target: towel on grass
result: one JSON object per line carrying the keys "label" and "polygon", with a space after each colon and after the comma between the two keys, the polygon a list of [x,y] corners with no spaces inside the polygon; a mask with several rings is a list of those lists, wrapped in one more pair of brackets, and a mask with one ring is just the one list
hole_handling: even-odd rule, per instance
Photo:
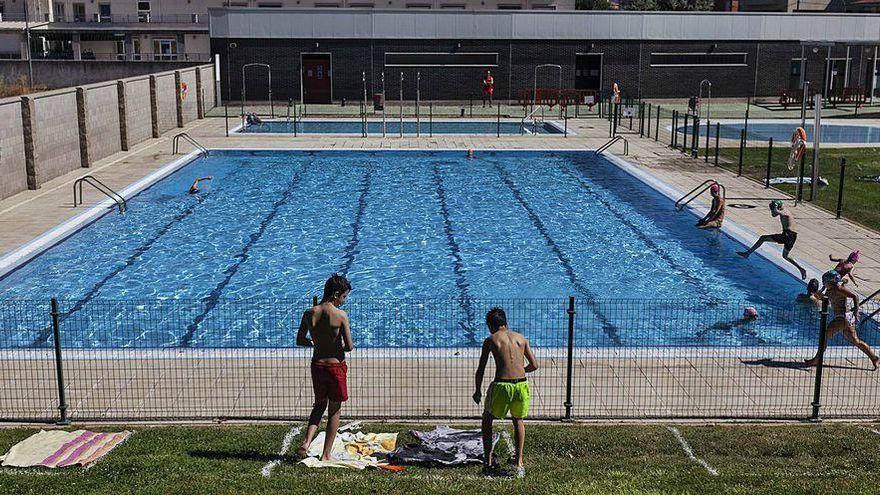
{"label": "towel on grass", "polygon": [[71,432],[56,430],[45,431],[41,431],[14,445],[5,456],[0,457],[3,467],[31,467],[40,466],[50,468],[59,468],[79,465],[86,466],[100,459],[130,436],[130,432],[126,431],[115,433],[99,433],[82,430],[78,430]]}
{"label": "towel on grass", "polygon": [[360,470],[369,467],[376,467],[384,463],[384,456],[396,448],[397,433],[383,433],[341,432],[335,437],[331,452],[332,461],[319,461],[324,446],[325,432],[319,432],[311,443],[308,450],[308,457],[300,462],[311,468],[337,467]]}
{"label": "towel on grass", "polygon": [[[417,464],[451,466],[458,465],[477,464],[482,462],[483,448],[480,430],[460,430],[451,428],[447,426],[438,426],[434,430],[426,432],[416,431],[410,431],[420,442],[405,445],[396,449],[387,456],[390,461],[401,464]],[[497,443],[500,436],[496,433],[493,438],[493,443]]]}

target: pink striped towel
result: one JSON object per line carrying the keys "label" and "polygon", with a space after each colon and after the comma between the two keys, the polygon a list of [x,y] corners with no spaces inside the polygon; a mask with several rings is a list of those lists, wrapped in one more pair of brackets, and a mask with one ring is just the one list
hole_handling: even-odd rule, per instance
{"label": "pink striped towel", "polygon": [[126,431],[115,433],[99,433],[81,430],[70,432],[58,430],[50,430],[37,433],[13,446],[7,454],[0,458],[3,466],[25,467],[40,466],[50,468],[57,468],[81,465],[85,466],[98,460],[107,454],[129,436],[130,432]]}

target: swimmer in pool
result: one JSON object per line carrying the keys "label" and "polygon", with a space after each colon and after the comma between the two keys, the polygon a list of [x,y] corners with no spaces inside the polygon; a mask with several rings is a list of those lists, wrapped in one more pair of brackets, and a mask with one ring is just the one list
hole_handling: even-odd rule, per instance
{"label": "swimmer in pool", "polygon": [[199,184],[204,181],[210,181],[214,178],[211,175],[206,177],[198,178],[194,181],[189,189],[188,194],[197,194],[203,191],[200,189]]}
{"label": "swimmer in pool", "polygon": [[794,259],[790,257],[790,252],[794,246],[797,239],[797,234],[794,219],[790,212],[784,208],[782,201],[778,200],[773,200],[769,206],[772,216],[780,218],[782,228],[782,232],[778,234],[761,235],[749,250],[736,253],[743,257],[747,258],[765,242],[770,241],[783,245],[782,257],[799,270],[802,280],[806,280],[806,270],[797,263]]}
{"label": "swimmer in pool", "polygon": [[715,229],[720,228],[724,220],[725,208],[725,198],[722,198],[720,186],[717,184],[713,184],[710,188],[710,192],[712,196],[712,203],[709,212],[697,222],[696,226],[701,229]]}
{"label": "swimmer in pool", "polygon": [[[844,287],[843,278],[837,273],[836,275],[827,277],[825,281],[825,289],[834,314],[833,318],[829,323],[826,330],[826,345],[837,332],[842,332],[845,338],[869,357],[874,370],[877,370],[880,357],[871,348],[868,344],[860,339],[856,330],[859,318],[859,300],[856,294]],[[814,366],[818,364],[819,354],[825,350],[820,348],[815,357],[805,361],[806,366]],[[850,298],[853,302],[853,308],[851,312],[847,312],[847,302]]]}
{"label": "swimmer in pool", "polygon": [[819,280],[814,278],[810,280],[806,288],[806,292],[796,295],[796,303],[807,304],[813,306],[820,306],[821,304],[822,296],[820,284]]}
{"label": "swimmer in pool", "polygon": [[829,260],[837,263],[834,269],[835,272],[839,273],[842,278],[850,277],[849,279],[856,287],[858,285],[852,272],[855,264],[860,260],[860,250],[855,250],[848,255],[847,259],[835,258],[829,255]]}

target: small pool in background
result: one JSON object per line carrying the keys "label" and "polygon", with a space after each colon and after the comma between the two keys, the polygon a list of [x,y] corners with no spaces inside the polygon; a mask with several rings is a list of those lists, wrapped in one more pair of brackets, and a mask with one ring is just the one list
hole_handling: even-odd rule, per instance
{"label": "small pool in background", "polygon": [[[503,135],[538,134],[563,134],[565,129],[552,122],[526,123],[503,121],[498,124],[495,120],[476,121],[472,120],[456,121],[433,121],[423,120],[419,123],[415,121],[405,120],[403,124],[403,135],[420,134],[424,136],[431,134],[460,135],[496,135],[499,131]],[[351,135],[362,136],[363,124],[360,120],[355,121],[335,120],[307,120],[296,122],[296,134]],[[260,124],[247,125],[235,132],[247,134],[261,134],[265,133],[294,134],[294,123],[286,121],[266,121]],[[384,124],[381,120],[367,120],[367,131],[369,135],[382,136],[384,127],[386,136],[400,135],[401,122],[389,117]]]}
{"label": "small pool in background", "polygon": [[[866,125],[838,124],[821,124],[821,140],[823,144],[880,144],[880,127]],[[790,142],[792,133],[796,127],[800,127],[800,121],[791,121],[784,123],[748,122],[748,139],[759,140],[768,140],[771,136],[776,144]],[[744,123],[721,123],[720,128],[720,138],[724,139],[739,140]],[[807,123],[805,127],[808,142],[813,140],[813,124]],[[714,124],[711,124],[709,131],[710,138],[714,138],[716,133]],[[700,127],[700,135],[705,137],[707,130],[704,122]],[[679,127],[680,132],[685,132],[684,126]],[[688,132],[693,132],[689,127]]]}
{"label": "small pool in background", "polygon": [[[695,216],[674,209],[671,201],[594,152],[478,152],[472,161],[462,152],[404,151],[219,151],[195,160],[129,200],[128,214],[109,213],[0,279],[0,346],[46,346],[50,335],[43,308],[50,297],[60,298],[64,346],[92,348],[211,347],[291,347],[301,313],[331,272],[346,273],[355,287],[348,305],[359,347],[439,347],[478,346],[485,336],[484,313],[493,303],[507,307],[513,326],[528,333],[535,346],[565,346],[568,295],[577,297],[577,346],[701,346],[814,345],[817,319],[791,302],[803,283],[757,255],[745,261],[734,253],[744,247],[722,233],[694,229]],[[1,304],[12,300],[39,301],[41,317],[34,323]],[[186,194],[194,177],[215,177],[206,194]],[[747,324],[739,319],[745,305],[756,305],[763,317]]]}

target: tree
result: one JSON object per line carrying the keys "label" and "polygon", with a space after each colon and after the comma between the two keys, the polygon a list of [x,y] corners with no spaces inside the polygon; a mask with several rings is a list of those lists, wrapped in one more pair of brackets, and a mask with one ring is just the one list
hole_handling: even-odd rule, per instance
{"label": "tree", "polygon": [[609,0],[576,0],[576,10],[611,10],[612,6]]}
{"label": "tree", "polygon": [[628,11],[653,11],[660,10],[660,8],[657,0],[627,0],[622,3],[623,8]]}

